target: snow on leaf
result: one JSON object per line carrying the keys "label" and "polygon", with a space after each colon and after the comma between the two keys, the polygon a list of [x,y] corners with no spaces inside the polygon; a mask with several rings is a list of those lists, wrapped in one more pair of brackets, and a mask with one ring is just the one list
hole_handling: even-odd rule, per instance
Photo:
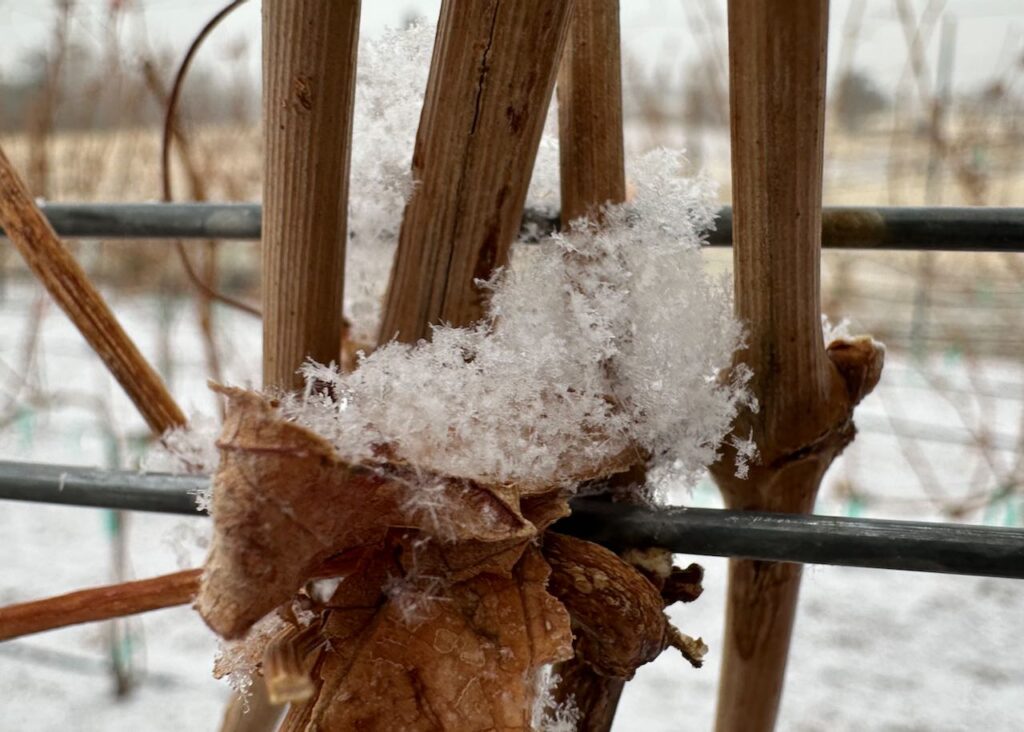
{"label": "snow on leaf", "polygon": [[[196,606],[212,628],[225,638],[239,637],[266,614],[291,598],[327,559],[357,547],[385,546],[397,530],[409,548],[404,559],[407,571],[424,572],[437,571],[450,580],[459,580],[483,571],[508,572],[538,529],[521,514],[516,489],[506,486],[489,487],[459,479],[451,479],[392,464],[351,466],[340,459],[323,439],[303,427],[284,420],[269,400],[255,392],[217,387],[229,398],[228,411],[220,440],[221,462],[215,477],[212,503],[215,533]],[[554,507],[540,513],[563,513],[564,499],[554,492],[548,497]],[[424,512],[417,496],[427,494],[433,510]],[[431,541],[410,542],[413,534]]]}
{"label": "snow on leaf", "polygon": [[[296,608],[312,608],[318,619],[301,621],[319,640],[309,684],[302,681],[298,655],[286,680],[310,700],[293,705],[284,730],[331,729],[530,729],[541,667],[573,656],[570,616],[578,634],[576,652],[601,673],[629,678],[638,666],[652,659],[675,637],[663,613],[663,599],[653,584],[613,553],[587,542],[547,533],[541,551],[535,541],[551,522],[568,512],[565,497],[559,490],[519,489],[513,484],[486,485],[386,462],[351,466],[322,437],[283,417],[274,402],[255,392],[215,387],[229,399],[213,493],[214,538],[196,605],[208,624],[227,640],[245,635],[255,626],[278,631],[297,617]],[[262,629],[234,651],[241,658],[221,672],[245,673],[244,660],[259,657],[271,634]],[[335,576],[329,599],[315,600],[316,577]],[[294,657],[284,645],[275,652],[282,658]]]}

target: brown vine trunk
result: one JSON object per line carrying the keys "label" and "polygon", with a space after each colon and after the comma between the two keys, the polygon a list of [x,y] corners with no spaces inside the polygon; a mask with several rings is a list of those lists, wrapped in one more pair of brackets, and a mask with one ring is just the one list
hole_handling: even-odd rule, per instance
{"label": "brown vine trunk", "polygon": [[394,338],[409,343],[431,338],[430,326],[444,322],[466,326],[485,314],[485,293],[475,281],[489,278],[494,269],[507,263],[509,250],[519,230],[523,208],[573,6],[573,0],[443,0],[428,82],[413,158],[413,173],[417,186],[404,212],[397,253],[388,288],[379,340],[382,344]]}
{"label": "brown vine trunk", "polygon": [[[853,436],[852,408],[874,382],[881,367],[881,352],[870,342],[858,352],[859,368],[837,370],[823,344],[820,316],[820,238],[828,5],[824,0],[730,0],[728,13],[734,229],[734,268],[736,315],[748,327],[748,345],[735,359],[753,370],[751,386],[761,405],[758,412],[741,415],[734,433],[741,438],[752,436],[760,453],[746,480],[737,479],[731,454],[713,469],[715,476],[730,509],[810,512],[824,472]],[[719,732],[771,730],[776,723],[802,570],[796,565],[735,559],[731,562],[717,722]]]}
{"label": "brown vine trunk", "polygon": [[[601,205],[624,202],[626,192],[624,157],[619,9],[618,0],[578,0],[575,9],[559,72],[557,92],[558,104],[562,227],[581,216],[598,215]],[[579,731],[584,732],[605,732],[610,730],[625,680],[602,675],[578,657],[554,667],[559,681],[554,693],[559,703],[572,702],[580,712]]]}
{"label": "brown vine trunk", "polygon": [[360,3],[356,0],[266,0],[263,5],[263,101],[265,150],[262,272],[264,331],[263,364],[264,387],[294,390],[303,384],[296,370],[308,357],[323,363],[339,360],[341,351],[344,262],[347,233],[348,182]]}

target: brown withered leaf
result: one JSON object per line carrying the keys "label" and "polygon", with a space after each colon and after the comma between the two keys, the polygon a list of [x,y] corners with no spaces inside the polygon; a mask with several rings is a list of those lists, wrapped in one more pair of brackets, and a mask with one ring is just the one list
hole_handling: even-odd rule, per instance
{"label": "brown withered leaf", "polygon": [[[286,660],[270,670],[288,695],[310,698],[291,709],[283,730],[528,730],[539,668],[574,656],[573,631],[577,633],[575,653],[600,673],[627,679],[668,645],[682,645],[662,612],[663,600],[655,585],[613,553],[591,543],[548,533],[541,550],[535,541],[554,521],[568,513],[567,499],[559,490],[536,485],[487,485],[400,465],[386,448],[375,465],[347,465],[324,438],[282,417],[271,400],[251,391],[217,388],[228,400],[212,503],[214,538],[196,605],[207,623],[224,638],[240,638],[259,620],[296,602],[317,612],[316,633],[299,628],[275,635],[282,646],[263,658]],[[287,644],[309,634],[316,658]],[[308,585],[309,580],[334,577],[330,585]]]}
{"label": "brown withered leaf", "polygon": [[543,553],[552,570],[549,589],[567,608],[572,618],[577,654],[601,674],[626,679],[632,678],[637,668],[658,656],[671,643],[670,626],[663,611],[664,601],[658,589],[636,569],[625,562],[613,552],[585,540],[550,532],[544,536]]}
{"label": "brown withered leaf", "polygon": [[[572,638],[566,609],[545,590],[550,569],[536,548],[529,547],[508,575],[484,573],[440,589],[416,602],[393,591],[375,607],[366,607],[367,597],[386,570],[368,571],[369,581],[342,582],[330,606],[325,628],[332,652],[323,656],[318,671],[320,682],[318,697],[291,711],[282,730],[403,730],[429,732],[440,730],[529,730],[538,668],[572,655]],[[405,592],[416,594],[423,589],[409,588]]]}
{"label": "brown withered leaf", "polygon": [[218,446],[222,458],[214,480],[212,507],[215,531],[196,606],[211,628],[225,638],[237,638],[266,614],[292,597],[319,562],[334,552],[337,544],[359,545],[382,540],[400,498],[394,485],[363,469],[354,469],[337,460],[329,444],[309,431],[279,419],[270,403],[260,395],[238,389],[219,389],[230,400]]}
{"label": "brown withered leaf", "polygon": [[[508,486],[482,486],[471,481],[435,476],[398,465],[354,466],[344,463],[324,439],[299,425],[283,420],[269,400],[253,391],[216,387],[229,401],[219,445],[222,460],[214,479],[212,509],[215,533],[196,604],[207,623],[224,638],[239,638],[260,618],[290,599],[325,560],[354,547],[380,545],[393,529],[406,529],[432,539],[429,550],[418,553],[422,562],[442,568],[448,581],[458,581],[483,571],[508,572],[538,529],[521,514],[515,489]],[[552,492],[545,516],[563,512],[564,499]]]}

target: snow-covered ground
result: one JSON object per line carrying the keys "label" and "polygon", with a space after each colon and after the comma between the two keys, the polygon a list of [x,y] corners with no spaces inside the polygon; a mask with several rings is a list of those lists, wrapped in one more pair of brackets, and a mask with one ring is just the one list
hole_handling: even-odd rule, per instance
{"label": "snow-covered ground", "polygon": [[[1016,730],[1024,728],[1020,707],[1024,697],[1024,582],[831,567],[807,568],[780,725],[781,730]],[[115,701],[108,659],[108,629],[101,624],[70,628],[0,644],[0,730],[215,730],[230,689],[210,677],[215,640],[192,610],[178,607],[129,620],[130,653],[141,681],[129,697]],[[942,490],[951,495],[985,483],[977,451],[948,439],[967,432],[962,417],[974,415],[1008,444],[990,451],[996,473],[1011,469],[1020,435],[1024,367],[1006,362],[985,363],[985,382],[999,384],[995,398],[963,393],[959,411],[921,379],[919,365],[894,356],[880,391],[861,407],[862,433],[834,475],[819,505],[820,512],[937,518],[892,431],[911,423],[933,427],[944,442],[916,439],[917,462],[929,465]],[[99,465],[131,461],[133,437],[144,433],[142,422],[62,315],[50,306],[33,368],[37,394],[55,396],[49,408],[6,409],[15,374],[0,368],[0,406],[0,459]],[[0,603],[14,602],[112,581],[109,517],[100,510],[4,502],[0,511]],[[681,630],[704,637],[712,648],[705,669],[694,670],[670,652],[640,671],[624,694],[616,730],[708,730],[712,724],[723,620],[725,561],[706,558],[706,592],[698,602],[672,611]],[[170,385],[188,410],[212,414],[215,402],[206,394],[204,363],[190,304],[145,298],[117,299],[117,311],[148,357],[171,368]],[[204,519],[132,514],[127,523],[131,575],[142,578],[197,564],[202,558],[195,539],[203,533]],[[226,381],[243,384],[257,380],[260,329],[253,321],[221,312],[220,335]],[[17,372],[33,292],[18,285],[0,303],[0,361]],[[968,518],[999,523],[1018,521],[1019,498],[976,511]],[[978,385],[956,363],[939,363],[946,381],[966,392]],[[702,485],[689,500],[699,505],[716,505],[714,490]],[[880,499],[850,501],[846,487],[851,484]],[[170,328],[169,347],[162,352],[156,337],[162,322]]]}

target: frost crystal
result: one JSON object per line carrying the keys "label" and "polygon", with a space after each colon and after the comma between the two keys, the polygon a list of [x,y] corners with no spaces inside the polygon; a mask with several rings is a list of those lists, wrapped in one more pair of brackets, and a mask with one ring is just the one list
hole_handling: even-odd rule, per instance
{"label": "frost crystal", "polygon": [[438,603],[447,601],[443,594],[445,583],[443,578],[423,575],[411,575],[404,578],[393,578],[384,585],[384,592],[397,610],[402,620],[410,627],[414,628],[434,612],[434,606]]}
{"label": "frost crystal", "polygon": [[841,319],[837,324],[832,324],[828,316],[823,314],[821,317],[823,340],[826,347],[835,340],[847,340],[852,337],[850,321],[845,318]]}
{"label": "frost crystal", "polygon": [[214,678],[227,678],[230,685],[246,702],[252,686],[252,678],[256,673],[266,647],[275,636],[288,626],[277,614],[271,613],[263,618],[252,628],[244,639],[233,641],[220,641],[218,651],[214,661]]}
{"label": "frost crystal", "polygon": [[442,474],[493,482],[549,483],[580,474],[627,451],[645,450],[660,467],[661,478],[689,478],[714,459],[739,405],[747,398],[743,372],[729,384],[716,379],[740,341],[741,330],[731,316],[728,283],[705,274],[700,253],[701,233],[713,224],[714,189],[706,180],[680,177],[680,156],[663,151],[638,159],[632,174],[637,195],[630,203],[607,208],[601,228],[583,222],[532,247],[519,246],[510,266],[492,278],[490,312],[484,321],[470,328],[436,327],[431,343],[383,345],[350,374],[310,363],[305,372],[310,384],[330,387],[334,399],[310,389],[304,399],[285,401],[285,413],[331,440],[342,456],[353,462],[371,462],[382,444],[400,461]]}
{"label": "frost crystal", "polygon": [[[158,444],[144,456],[141,467],[143,472],[166,472],[176,474],[211,474],[220,462],[215,438],[221,426],[208,417],[193,417],[187,426],[171,429],[162,436]],[[195,497],[197,511],[209,512],[211,497],[210,488],[196,492]]]}
{"label": "frost crystal", "polygon": [[428,25],[414,25],[404,30],[388,30],[378,39],[363,41],[359,48],[350,176],[349,226],[351,234],[347,249],[345,308],[354,326],[351,336],[356,343],[373,343],[379,322],[380,307],[405,205],[414,185],[411,174],[412,152],[429,70],[435,29]]}
{"label": "frost crystal", "polygon": [[552,671],[552,667],[547,667],[538,674],[537,683],[537,692],[532,717],[531,728],[542,732],[576,732],[580,721],[580,712],[571,697],[566,703],[559,705],[553,697],[553,691],[560,681],[560,677]]}
{"label": "frost crystal", "polygon": [[196,473],[208,473],[216,467],[219,459],[215,442],[220,427],[218,423],[207,417],[197,417],[190,420],[188,426],[169,430],[161,438],[158,445],[145,456],[142,466],[143,472]]}

